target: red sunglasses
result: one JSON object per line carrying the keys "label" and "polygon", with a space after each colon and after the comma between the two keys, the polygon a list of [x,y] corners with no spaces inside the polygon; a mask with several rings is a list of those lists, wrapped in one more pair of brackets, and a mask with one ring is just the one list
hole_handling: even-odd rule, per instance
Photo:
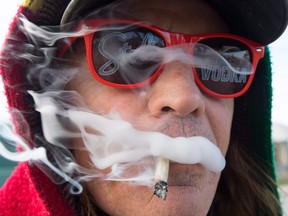
{"label": "red sunglasses", "polygon": [[[173,54],[173,50],[181,50],[181,45],[185,44],[188,49],[182,49],[182,54],[185,52],[186,57],[190,55],[191,68],[197,85],[206,93],[215,97],[226,98],[234,98],[242,95],[247,91],[252,82],[258,62],[264,55],[264,47],[256,42],[250,40],[236,35],[223,33],[215,33],[192,35],[168,32],[150,24],[130,20],[120,19],[93,19],[89,20],[83,20],[80,24],[80,28],[84,26],[93,32],[83,36],[85,41],[88,64],[90,70],[95,79],[104,84],[113,87],[126,89],[142,87],[151,83],[156,79],[163,70],[165,63],[165,56],[168,52]],[[71,38],[71,43],[75,42],[76,38]],[[174,57],[178,60],[177,53]]]}

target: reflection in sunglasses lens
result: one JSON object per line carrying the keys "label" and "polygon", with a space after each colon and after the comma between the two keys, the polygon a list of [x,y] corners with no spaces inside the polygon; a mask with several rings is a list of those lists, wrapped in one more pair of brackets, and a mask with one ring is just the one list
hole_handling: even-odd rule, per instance
{"label": "reflection in sunglasses lens", "polygon": [[209,90],[218,94],[229,95],[237,93],[241,91],[246,85],[250,75],[253,73],[252,68],[251,57],[249,49],[246,45],[240,42],[233,39],[225,38],[210,38],[201,41],[199,45],[195,46],[193,55],[202,59],[205,59],[206,64],[195,68],[197,76],[202,84]]}
{"label": "reflection in sunglasses lens", "polygon": [[[93,43],[93,54],[92,52],[94,67],[100,77],[107,81],[118,84],[133,84],[145,81],[157,70],[161,62],[157,59],[151,59],[147,53],[148,49],[143,49],[143,53],[137,53],[137,55],[132,55],[136,49],[141,50],[141,47],[149,47],[154,46],[161,47],[165,47],[165,42],[158,34],[148,29],[141,27],[129,27],[131,28],[126,28],[120,31],[119,30],[99,31],[94,34]],[[152,48],[149,52],[153,52]]]}

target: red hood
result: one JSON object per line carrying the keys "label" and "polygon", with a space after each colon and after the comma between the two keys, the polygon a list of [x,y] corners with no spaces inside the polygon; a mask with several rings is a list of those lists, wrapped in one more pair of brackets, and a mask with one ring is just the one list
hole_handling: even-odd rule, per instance
{"label": "red hood", "polygon": [[64,197],[64,195],[57,186],[38,169],[34,166],[30,166],[26,163],[20,163],[10,178],[6,182],[0,190],[0,215],[11,216],[27,216],[39,216],[46,216],[50,215],[61,216],[76,215],[73,212],[72,208],[69,207],[68,203]]}

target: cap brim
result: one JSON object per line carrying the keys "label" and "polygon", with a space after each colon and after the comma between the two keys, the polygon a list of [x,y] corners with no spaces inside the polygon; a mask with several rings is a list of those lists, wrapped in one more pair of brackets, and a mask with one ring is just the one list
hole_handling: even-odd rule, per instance
{"label": "cap brim", "polygon": [[288,1],[286,0],[220,0],[207,0],[218,12],[220,16],[224,19],[229,26],[232,32],[236,34],[241,35],[256,41],[264,45],[266,45],[274,41],[281,36],[281,35],[285,30],[287,26],[288,18]]}
{"label": "cap brim", "polygon": [[[218,13],[226,22],[230,28],[231,33],[237,34],[253,40],[265,45],[269,44],[276,40],[283,33],[287,26],[288,18],[288,0],[212,0],[206,0]],[[114,0],[72,0],[63,15],[61,23],[63,24],[76,19],[88,12],[107,4],[111,3]]]}

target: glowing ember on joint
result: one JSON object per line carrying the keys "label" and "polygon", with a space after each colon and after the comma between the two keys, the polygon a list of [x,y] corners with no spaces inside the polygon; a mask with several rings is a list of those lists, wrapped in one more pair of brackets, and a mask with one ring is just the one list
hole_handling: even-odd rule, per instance
{"label": "glowing ember on joint", "polygon": [[169,160],[162,157],[157,157],[156,167],[155,176],[154,195],[164,200],[166,200],[167,195],[168,191],[168,184],[169,166]]}

